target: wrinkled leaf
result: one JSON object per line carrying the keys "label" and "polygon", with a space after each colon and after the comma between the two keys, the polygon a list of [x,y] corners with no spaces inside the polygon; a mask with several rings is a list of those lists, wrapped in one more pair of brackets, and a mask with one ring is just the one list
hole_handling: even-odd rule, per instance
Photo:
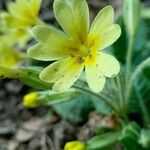
{"label": "wrinkled leaf", "polygon": [[111,147],[118,142],[119,137],[121,133],[119,132],[111,132],[109,133],[104,133],[106,134],[96,136],[91,139],[87,141],[87,150],[104,150],[109,149],[107,150],[112,149],[109,147]]}
{"label": "wrinkled leaf", "polygon": [[140,127],[135,123],[133,122],[124,127],[124,129],[122,131],[122,135],[120,137],[120,141],[122,144],[125,150],[142,150],[142,147],[138,144],[138,140],[140,135]]}
{"label": "wrinkled leaf", "polygon": [[71,100],[61,103],[55,104],[51,107],[61,116],[61,117],[75,123],[79,123],[86,120],[88,117],[88,115],[89,111],[93,109],[93,106],[89,97],[89,95],[83,95],[76,97]]}
{"label": "wrinkled leaf", "polygon": [[23,68],[13,69],[0,66],[0,77],[3,78],[7,78],[18,79],[24,83],[25,84],[39,90],[50,89],[51,89],[52,86],[53,85],[40,80],[39,78],[39,74],[41,70],[42,69],[36,68],[31,68],[33,67],[27,68]]}
{"label": "wrinkled leaf", "polygon": [[91,96],[91,99],[93,103],[95,110],[100,113],[105,114],[110,114],[112,112],[112,108],[109,107],[111,106],[108,106],[106,102],[103,100],[96,98],[98,97]]}
{"label": "wrinkled leaf", "polygon": [[145,148],[150,149],[150,129],[142,129],[140,136],[139,143]]}

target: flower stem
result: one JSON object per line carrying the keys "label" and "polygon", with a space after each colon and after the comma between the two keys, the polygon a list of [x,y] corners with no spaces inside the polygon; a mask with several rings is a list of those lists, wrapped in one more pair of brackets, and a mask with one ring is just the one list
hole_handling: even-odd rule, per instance
{"label": "flower stem", "polygon": [[117,80],[118,91],[120,102],[120,107],[122,110],[123,112],[124,104],[124,95],[122,86],[121,81],[120,75],[118,75]]}
{"label": "flower stem", "polygon": [[92,95],[97,97],[102,100],[104,100],[115,112],[116,110],[116,108],[115,107],[107,97],[101,94],[101,95],[95,93],[85,88],[77,86],[78,85],[74,85],[73,87],[80,90]]}
{"label": "flower stem", "polygon": [[133,53],[134,41],[134,36],[131,36],[131,38],[129,38],[129,43],[127,52],[126,61],[126,65],[127,69],[126,67],[127,71],[126,80],[126,85],[127,85],[130,78],[131,69],[132,57]]}

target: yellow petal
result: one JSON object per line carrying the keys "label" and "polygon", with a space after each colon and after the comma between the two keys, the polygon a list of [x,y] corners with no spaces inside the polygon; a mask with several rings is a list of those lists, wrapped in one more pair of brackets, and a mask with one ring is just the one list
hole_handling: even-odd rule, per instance
{"label": "yellow petal", "polygon": [[53,8],[54,6],[54,13],[57,20],[63,29],[69,36],[82,42],[87,36],[89,28],[89,11],[88,6],[86,0],[55,0],[54,3]]}
{"label": "yellow petal", "polygon": [[18,55],[14,50],[15,49],[12,49],[9,45],[8,47],[7,43],[0,43],[0,65],[2,66],[9,67],[13,67],[17,65],[19,63],[20,59]]}
{"label": "yellow petal", "polygon": [[13,2],[9,2],[7,6],[7,8],[10,14],[12,15],[20,18],[22,14],[18,13],[18,10],[17,5]]}
{"label": "yellow petal", "polygon": [[95,19],[91,27],[90,31],[90,35],[96,39],[98,39],[99,43],[99,49],[103,49],[112,44],[118,39],[121,33],[121,29],[119,25],[115,24],[113,24],[114,12],[113,8],[110,6],[106,6],[108,7],[103,8],[98,14]]}
{"label": "yellow petal", "polygon": [[119,63],[115,57],[111,56],[111,55],[106,53],[100,52],[97,59],[98,59],[97,66],[98,69],[100,73],[107,77],[113,77],[118,74],[120,70],[120,66]]}
{"label": "yellow petal", "polygon": [[98,67],[97,68],[97,63],[92,63],[94,64],[90,63],[87,63],[85,67],[87,81],[89,86],[93,91],[93,92],[98,93],[104,88],[105,82],[105,78],[101,72],[100,71]]}
{"label": "yellow petal", "polygon": [[17,0],[15,1],[17,2],[12,2],[8,3],[8,9],[10,13],[14,16],[18,18],[22,18],[24,15],[24,18],[27,14],[28,13],[29,13],[28,5],[27,1],[21,0],[23,1]]}
{"label": "yellow petal", "polygon": [[21,23],[21,27],[22,25],[29,26],[36,24],[37,20],[37,16],[39,11],[40,5],[40,3],[41,5],[40,0],[36,0],[36,2],[32,0],[26,1],[28,0],[16,0],[16,2],[12,2],[8,3],[8,7],[9,13],[15,18],[13,19],[18,19],[20,22],[20,24],[17,25],[20,25]]}
{"label": "yellow petal", "polygon": [[103,49],[111,45],[112,44],[120,37],[121,33],[121,29],[119,25],[115,24],[114,24],[110,26],[105,32],[101,33],[100,38],[100,44],[99,49]]}
{"label": "yellow petal", "polygon": [[42,0],[29,0],[31,1],[30,10],[32,12],[30,12],[32,16],[37,16],[39,12],[41,6]]}
{"label": "yellow petal", "polygon": [[48,61],[46,60],[57,60],[61,58],[65,58],[71,54],[70,50],[72,46],[72,43],[70,39],[62,32],[50,26],[39,25],[39,26],[34,27],[33,30],[32,30],[35,37],[38,41],[42,43],[43,44],[38,44],[30,48],[29,47],[28,53],[30,56],[36,59]]}
{"label": "yellow petal", "polygon": [[59,45],[61,44],[62,45],[64,43],[69,43],[68,39],[69,41],[69,39],[66,34],[59,30],[51,26],[42,25],[38,25],[32,28],[32,30],[33,34],[38,41],[42,43],[50,42],[52,42],[48,44],[52,44]]}
{"label": "yellow petal", "polygon": [[74,82],[78,79],[80,74],[83,69],[83,64],[80,64],[76,62],[77,61],[71,58],[67,58],[60,61],[58,61],[52,64],[43,70],[40,75],[40,79],[44,80],[44,81],[52,83],[55,82],[54,87],[53,85],[53,90],[58,91],[62,91],[66,90],[73,85]]}
{"label": "yellow petal", "polygon": [[101,10],[97,15],[92,24],[90,30],[90,34],[95,34],[99,36],[101,33],[101,32],[105,31],[105,29],[111,25],[112,25],[114,16],[114,11],[112,7],[113,6],[107,6]]}
{"label": "yellow petal", "polygon": [[67,49],[63,49],[63,46],[62,48],[57,46],[56,48],[53,44],[51,45],[50,43],[49,45],[45,44],[40,44],[40,43],[36,45],[35,45],[32,47],[27,50],[29,51],[27,51],[29,56],[33,58],[38,60],[49,61],[62,59],[70,56],[69,50]]}

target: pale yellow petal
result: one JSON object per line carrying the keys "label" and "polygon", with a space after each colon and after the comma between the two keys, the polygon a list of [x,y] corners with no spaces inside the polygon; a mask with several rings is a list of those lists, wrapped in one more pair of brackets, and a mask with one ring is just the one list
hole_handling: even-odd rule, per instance
{"label": "pale yellow petal", "polygon": [[73,85],[74,82],[78,79],[80,74],[83,69],[83,64],[80,64],[76,62],[77,61],[71,58],[67,58],[56,62],[52,64],[43,70],[40,75],[40,79],[41,79],[47,82],[54,83],[55,81],[54,87],[53,85],[53,90],[58,91],[62,91],[66,90]]}
{"label": "pale yellow petal", "polygon": [[21,18],[21,14],[19,12],[18,14],[18,9],[16,4],[13,2],[9,2],[7,8],[8,6],[8,10],[10,14],[19,18]]}
{"label": "pale yellow petal", "polygon": [[100,36],[100,44],[99,48],[100,50],[105,48],[111,45],[112,44],[120,37],[121,33],[121,29],[119,25],[115,24],[114,24],[110,26],[106,31],[101,33]]}
{"label": "pale yellow petal", "polygon": [[50,26],[40,25],[39,26],[35,26],[32,31],[35,37],[38,41],[42,43],[43,44],[38,44],[30,48],[29,47],[28,53],[30,56],[36,59],[41,60],[46,60],[44,61],[51,60],[56,60],[68,57],[71,55],[71,50],[70,50],[72,46],[71,40],[62,32],[61,31],[54,28]]}
{"label": "pale yellow petal", "polygon": [[39,2],[42,0],[35,0],[37,1],[29,0],[30,1],[26,0],[17,0],[14,2],[10,2],[8,3],[8,7],[9,13],[15,18],[13,19],[18,19],[19,22],[20,20],[21,28],[24,24],[25,27],[35,25],[36,23],[40,6],[41,3]]}
{"label": "pale yellow petal", "polygon": [[70,40],[67,36],[66,34],[59,30],[51,26],[42,25],[38,25],[32,28],[32,30],[33,34],[38,41],[42,43],[51,42],[48,44],[61,45],[59,44],[63,45],[70,42],[68,41]]}
{"label": "pale yellow petal", "polygon": [[72,62],[68,67],[66,70],[66,73],[65,71],[64,76],[62,75],[60,79],[54,84],[53,89],[53,90],[58,91],[64,91],[70,88],[79,77],[84,67],[82,64],[72,64],[75,62]]}
{"label": "pale yellow petal", "polygon": [[114,11],[112,7],[110,6],[106,6],[108,7],[103,8],[98,14],[95,19],[92,25],[90,30],[90,34],[89,35],[95,39],[97,41],[98,41],[97,47],[100,49],[103,49],[111,45],[112,44],[120,37],[121,33],[121,29],[119,25],[115,24],[113,24],[114,15]]}
{"label": "pale yellow petal", "polygon": [[32,12],[30,12],[32,16],[37,16],[39,12],[41,6],[42,0],[29,0],[31,1],[30,10]]}
{"label": "pale yellow petal", "polygon": [[54,3],[54,13],[57,20],[63,29],[67,34],[73,38],[78,40],[82,42],[86,39],[88,33],[89,27],[89,11],[88,6],[86,0],[55,0]]}
{"label": "pale yellow petal", "polygon": [[98,68],[97,69],[97,64],[95,63],[91,64],[93,63],[87,63],[85,67],[87,81],[89,86],[92,90],[93,92],[98,93],[103,90],[105,83],[105,78]]}
{"label": "pale yellow petal", "polygon": [[32,46],[34,47],[29,48],[27,52],[29,56],[33,58],[38,60],[49,61],[62,59],[70,56],[70,53],[68,49],[63,49],[63,46],[62,48],[57,46],[56,47],[52,44],[53,45],[49,44],[50,45],[46,44],[40,44],[39,42],[39,44]]}
{"label": "pale yellow petal", "polygon": [[57,61],[51,64],[43,70],[40,74],[40,79],[46,82],[53,83],[57,81],[61,76],[61,74],[63,70],[64,64],[65,66],[66,61],[68,61],[68,59],[62,59],[64,60]]}
{"label": "pale yellow petal", "polygon": [[18,18],[22,18],[24,16],[25,18],[28,12],[29,14],[29,10],[27,1],[22,0],[22,2],[19,0],[15,1],[17,2],[12,2],[8,3],[8,9],[11,14],[12,15]]}
{"label": "pale yellow petal", "polygon": [[40,8],[41,2],[41,0],[16,0],[16,3],[15,3],[18,8],[19,11],[22,16],[23,14],[25,18],[26,16],[30,18],[33,17],[37,16]]}
{"label": "pale yellow petal", "polygon": [[113,77],[117,75],[119,73],[120,69],[120,65],[116,58],[109,54],[103,52],[99,52],[97,60],[97,67],[99,71],[102,74],[107,77]]}
{"label": "pale yellow petal", "polygon": [[105,7],[98,13],[91,26],[90,30],[90,34],[93,34],[98,36],[102,33],[100,32],[106,31],[104,30],[108,28],[106,27],[108,27],[113,23],[114,15],[114,11],[112,7],[113,6],[107,6]]}

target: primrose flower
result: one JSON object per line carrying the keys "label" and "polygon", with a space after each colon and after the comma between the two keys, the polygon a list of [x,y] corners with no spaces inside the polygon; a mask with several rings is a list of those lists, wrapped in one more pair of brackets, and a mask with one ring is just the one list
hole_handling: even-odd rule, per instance
{"label": "primrose flower", "polygon": [[[20,59],[19,55],[18,54],[11,46],[7,45],[7,43],[0,41],[0,66],[10,67],[10,68],[15,66],[19,63]],[[0,39],[1,41],[1,37]]]}
{"label": "primrose flower", "polygon": [[28,54],[32,57],[38,60],[51,61],[58,60],[47,67],[42,71],[40,75],[40,79],[50,83],[54,83],[53,90],[57,91],[61,91],[66,90],[74,84],[74,83],[79,77],[82,71],[85,69],[86,76],[89,87],[95,92],[100,92],[103,88],[105,84],[105,77],[113,77],[119,73],[120,67],[119,62],[112,56],[104,52],[100,51],[104,49],[115,42],[119,37],[121,33],[120,25],[113,24],[114,12],[113,8],[110,6],[103,8],[97,15],[90,28],[89,27],[89,11],[88,6],[86,0],[55,0],[53,5],[55,17],[61,26],[64,32],[51,26],[40,25],[33,28],[33,33],[35,37],[39,43],[28,50]]}
{"label": "primrose flower", "polygon": [[1,28],[0,30],[5,34],[11,38],[13,44],[16,43],[20,44],[20,46],[24,46],[26,42],[30,39],[31,39],[30,30],[30,28],[34,26],[34,25],[41,24],[41,20],[39,19],[38,15],[42,0],[17,0],[14,2],[9,2],[7,6],[8,10],[8,12],[2,12],[0,13],[0,17],[1,23],[0,21]]}
{"label": "primrose flower", "polygon": [[28,108],[34,108],[38,106],[37,97],[38,97],[38,93],[36,92],[32,92],[30,93],[25,95],[23,99],[23,106],[27,107]]}
{"label": "primrose flower", "polygon": [[70,142],[67,142],[65,145],[65,146],[64,150],[85,150],[85,145],[79,141],[74,141]]}
{"label": "primrose flower", "polygon": [[22,29],[30,27],[36,25],[39,20],[38,15],[40,8],[41,4],[41,0],[17,0],[14,2],[9,2],[8,5],[8,13],[5,13],[4,17],[6,25],[7,26],[13,28],[20,28]]}

